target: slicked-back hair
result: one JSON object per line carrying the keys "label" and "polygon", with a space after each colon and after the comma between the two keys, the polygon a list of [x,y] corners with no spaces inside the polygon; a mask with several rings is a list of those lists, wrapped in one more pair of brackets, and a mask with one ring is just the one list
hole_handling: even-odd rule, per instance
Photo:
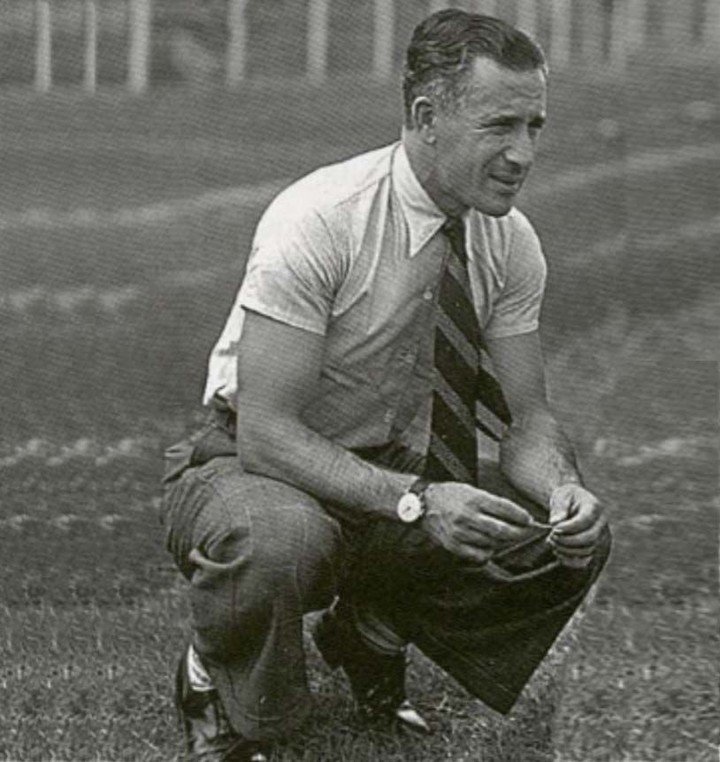
{"label": "slicked-back hair", "polygon": [[406,126],[412,127],[411,107],[415,99],[421,96],[429,97],[437,108],[451,114],[461,105],[467,89],[467,73],[476,58],[488,58],[509,69],[522,72],[540,69],[547,75],[547,64],[542,50],[528,35],[497,18],[448,8],[430,15],[416,27],[407,50],[403,82],[403,94]]}

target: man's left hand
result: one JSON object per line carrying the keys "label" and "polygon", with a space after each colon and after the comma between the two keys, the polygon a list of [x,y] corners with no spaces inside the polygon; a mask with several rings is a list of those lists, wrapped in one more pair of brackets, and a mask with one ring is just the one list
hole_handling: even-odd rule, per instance
{"label": "man's left hand", "polygon": [[603,507],[597,497],[579,484],[568,483],[554,489],[550,499],[550,523],[554,526],[549,538],[561,563],[570,568],[585,568],[590,562],[607,522]]}

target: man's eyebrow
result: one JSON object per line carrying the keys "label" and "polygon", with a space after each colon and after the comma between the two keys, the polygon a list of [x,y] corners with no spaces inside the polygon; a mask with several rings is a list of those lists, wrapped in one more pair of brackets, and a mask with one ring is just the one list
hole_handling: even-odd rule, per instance
{"label": "man's eyebrow", "polygon": [[[512,125],[517,123],[523,121],[522,117],[516,114],[505,114],[499,113],[482,117],[478,121],[478,126],[508,125]],[[543,127],[546,122],[546,116],[543,114],[538,114],[531,119],[529,124],[534,127]]]}
{"label": "man's eyebrow", "polygon": [[487,115],[482,117],[478,120],[478,124],[482,126],[491,125],[507,125],[516,123],[519,119],[518,115],[508,114],[503,114],[499,114]]}

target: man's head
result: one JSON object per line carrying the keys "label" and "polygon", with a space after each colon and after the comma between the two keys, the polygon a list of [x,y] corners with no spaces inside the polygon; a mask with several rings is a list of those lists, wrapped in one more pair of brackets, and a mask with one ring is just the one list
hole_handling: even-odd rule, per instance
{"label": "man's head", "polygon": [[426,189],[441,209],[449,214],[458,214],[470,206],[495,217],[509,212],[534,159],[536,141],[545,119],[547,69],[542,51],[529,37],[498,19],[456,10],[445,10],[430,16],[416,28],[408,48],[403,87],[405,106],[405,141],[413,166]]}

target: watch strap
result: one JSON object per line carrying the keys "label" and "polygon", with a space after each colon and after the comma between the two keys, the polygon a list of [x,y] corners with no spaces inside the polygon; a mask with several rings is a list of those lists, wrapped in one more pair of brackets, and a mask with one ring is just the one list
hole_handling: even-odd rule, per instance
{"label": "watch strap", "polygon": [[423,477],[418,477],[411,485],[408,489],[406,493],[414,494],[423,499],[425,490],[429,487],[431,482]]}

